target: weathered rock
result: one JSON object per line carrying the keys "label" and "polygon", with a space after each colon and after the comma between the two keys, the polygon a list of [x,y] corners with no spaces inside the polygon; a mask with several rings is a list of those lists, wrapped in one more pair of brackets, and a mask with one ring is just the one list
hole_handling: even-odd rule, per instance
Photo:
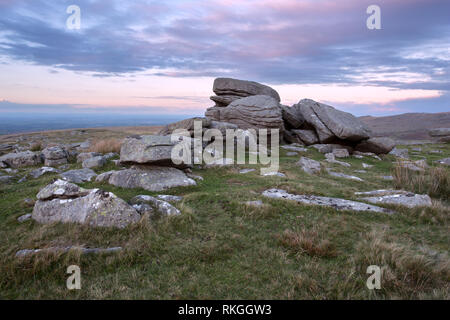
{"label": "weathered rock", "polygon": [[416,161],[402,161],[398,162],[401,168],[402,167],[408,169],[412,171],[424,171],[428,166],[427,162],[424,160],[418,160]]}
{"label": "weathered rock", "polygon": [[239,171],[240,174],[244,174],[256,171],[256,169],[243,169]]}
{"label": "weathered rock", "polygon": [[356,192],[355,195],[362,196],[367,196],[360,199],[362,200],[377,204],[379,203],[384,204],[392,204],[405,206],[411,208],[421,206],[432,206],[431,198],[427,195],[421,195],[401,190],[373,190],[375,191],[363,192]]}
{"label": "weathered rock", "polygon": [[82,153],[78,154],[77,159],[77,163],[82,163],[86,160],[95,157],[102,156],[102,154],[101,153],[93,152],[84,152],[86,153]]}
{"label": "weathered rock", "polygon": [[450,128],[437,128],[429,131],[429,135],[433,137],[439,137],[450,136]]}
{"label": "weathered rock", "polygon": [[234,160],[230,158],[220,158],[207,163],[205,165],[206,168],[219,167],[225,166],[229,166],[234,165]]}
{"label": "weathered rock", "polygon": [[316,132],[320,142],[325,143],[330,142],[336,138],[335,136],[325,125],[318,117],[314,111],[313,107],[316,103],[315,101],[307,99],[303,99],[297,104],[292,107],[296,108],[302,117],[309,126],[314,128]]}
{"label": "weathered rock", "polygon": [[280,105],[282,112],[282,118],[287,126],[288,127],[292,129],[296,129],[301,127],[305,121],[305,120],[296,108],[289,107],[284,105]]}
{"label": "weathered rock", "polygon": [[399,149],[395,147],[389,152],[390,155],[394,155],[396,157],[407,159],[408,157],[408,153],[409,153],[408,149]]}
{"label": "weathered rock", "polygon": [[393,150],[395,146],[395,141],[389,138],[383,137],[374,137],[367,140],[365,140],[359,143],[355,148],[357,150],[363,152],[372,152],[376,154],[387,154]]}
{"label": "weathered rock", "polygon": [[95,157],[89,158],[83,161],[82,166],[84,168],[94,168],[101,167],[105,165],[107,161],[104,156],[99,156]]}
{"label": "weathered rock", "polygon": [[38,169],[36,169],[34,170],[29,173],[30,176],[36,179],[47,173],[60,173],[60,171],[52,167],[42,167]]}
{"label": "weathered rock", "polygon": [[381,158],[377,155],[374,153],[370,152],[366,152],[354,151],[352,155],[353,157],[361,159],[364,157],[370,157],[374,158],[378,160],[381,160]]}
{"label": "weathered rock", "polygon": [[66,150],[59,146],[51,146],[53,147],[48,147],[43,150],[42,154],[44,158],[44,162],[45,166],[51,166],[49,167],[55,166],[62,165],[67,163],[68,154]]}
{"label": "weathered rock", "polygon": [[145,195],[139,195],[135,197],[129,202],[132,204],[138,205],[143,204],[147,204],[153,207],[162,215],[165,216],[174,216],[182,214],[179,210],[166,201],[160,200],[151,196]]}
{"label": "weathered rock", "polygon": [[303,143],[309,146],[310,145],[311,145],[319,143],[319,139],[315,131],[313,130],[292,130],[293,133],[298,136]]}
{"label": "weathered rock", "polygon": [[345,162],[339,161],[335,159],[335,155],[332,153],[328,153],[326,154],[325,155],[326,161],[330,163],[341,165],[347,167],[351,167],[351,164]]}
{"label": "weathered rock", "polygon": [[256,82],[227,78],[217,78],[214,82],[213,87],[213,91],[219,96],[224,96],[228,95],[245,97],[257,95],[265,95],[270,96],[280,103],[280,97],[278,93],[273,89],[268,86]]}
{"label": "weathered rock", "polygon": [[269,128],[284,130],[284,122],[283,124],[281,109],[278,102],[272,97],[264,95],[258,95],[237,100],[231,103],[228,107],[220,109],[220,121],[223,121],[235,124],[241,129],[250,129]]}
{"label": "weathered rock", "polygon": [[234,101],[242,98],[242,96],[232,95],[223,95],[221,96],[211,96],[210,99],[215,102],[217,107],[225,107],[227,106]]}
{"label": "weathered rock", "polygon": [[15,254],[16,258],[23,258],[37,254],[42,253],[67,253],[72,250],[81,252],[81,254],[97,254],[112,253],[121,251],[123,247],[100,248],[85,248],[73,246],[69,246],[67,247],[51,247],[40,249],[26,249],[20,250]]}
{"label": "weathered rock", "polygon": [[22,223],[31,219],[32,215],[33,214],[26,214],[24,215],[23,215],[17,218],[17,221],[20,223]]}
{"label": "weathered rock", "polygon": [[270,198],[277,199],[284,199],[291,200],[309,205],[313,205],[328,206],[338,210],[368,211],[373,212],[386,213],[390,214],[394,212],[387,209],[380,207],[359,202],[349,200],[309,195],[296,195],[287,193],[287,191],[278,189],[270,189],[263,192],[263,196]]}
{"label": "weathered rock", "polygon": [[450,158],[443,158],[445,159],[436,160],[435,162],[442,165],[450,166]]}
{"label": "weathered rock", "polygon": [[191,150],[194,146],[193,139],[186,137],[162,136],[158,135],[148,135],[144,136],[130,137],[125,140],[121,147],[120,160],[121,163],[132,163],[174,167],[183,168],[192,166],[194,154],[192,152],[192,158],[190,159],[190,163],[183,162],[179,164],[175,164],[172,160],[172,149],[179,144],[191,144]]}
{"label": "weathered rock", "polygon": [[182,196],[166,195],[159,195],[156,197],[160,200],[170,202],[179,202],[183,200],[183,198]]}
{"label": "weathered rock", "polygon": [[286,155],[289,156],[296,156],[299,154],[296,152],[287,152]]}
{"label": "weathered rock", "polygon": [[76,170],[71,170],[60,174],[60,175],[64,180],[75,183],[79,183],[88,182],[92,180],[93,178],[97,176],[97,175],[93,170],[86,168],[82,169]]}
{"label": "weathered rock", "polygon": [[287,143],[294,144],[300,144],[304,145],[303,141],[293,132],[289,130],[284,130],[283,133],[283,140]]}
{"label": "weathered rock", "polygon": [[320,162],[314,160],[306,157],[301,157],[299,161],[296,164],[300,166],[301,166],[302,170],[307,173],[309,174],[313,174],[318,173],[321,171],[321,166]]}
{"label": "weathered rock", "polygon": [[189,131],[192,135],[194,131],[194,124],[196,121],[201,122],[201,128],[209,128],[209,127],[211,123],[209,119],[205,118],[195,117],[196,118],[191,118],[180,121],[166,125],[158,134],[159,135],[168,135],[172,134],[175,130],[182,129]]}
{"label": "weathered rock", "polygon": [[349,175],[342,173],[335,172],[328,168],[327,167],[327,171],[329,175],[340,178],[357,181],[361,182],[365,181],[364,180],[360,178],[355,176]]}
{"label": "weathered rock", "polygon": [[37,194],[38,200],[33,208],[32,218],[38,222],[46,224],[55,222],[88,224],[92,226],[107,227],[115,227],[122,228],[132,223],[140,221],[140,216],[135,209],[134,209],[123,200],[111,193],[96,189],[88,190],[80,188],[73,184],[59,180],[47,186]]}
{"label": "weathered rock", "polygon": [[338,138],[343,140],[358,141],[370,138],[371,133],[364,123],[351,114],[346,112],[341,111],[327,105],[310,100],[306,103],[310,105],[317,116],[326,127]]}
{"label": "weathered rock", "polygon": [[262,175],[265,176],[273,176],[282,177],[286,177],[286,175],[282,173],[278,172],[269,172]]}
{"label": "weathered rock", "polygon": [[110,171],[102,173],[97,176],[95,181],[98,182],[102,183],[103,182],[108,182],[112,174],[118,171],[112,170],[114,171]]}
{"label": "weathered rock", "polygon": [[348,146],[345,146],[337,144],[315,144],[311,146],[320,152],[324,154],[328,153],[332,153],[336,150],[346,149],[349,153],[352,152],[352,148]]}
{"label": "weathered rock", "polygon": [[221,131],[221,132],[225,137],[226,133],[226,130],[237,130],[238,128],[238,126],[234,124],[226,122],[215,121],[211,121],[210,128],[211,129],[217,129]]}
{"label": "weathered rock", "polygon": [[383,180],[392,181],[394,180],[393,176],[382,176]]}
{"label": "weathered rock", "polygon": [[10,182],[15,178],[12,176],[0,176],[0,183],[5,184]]}
{"label": "weathered rock", "polygon": [[281,148],[286,150],[298,152],[305,152],[309,151],[305,148],[297,144],[294,144],[290,145],[285,145],[281,146]]}
{"label": "weathered rock", "polygon": [[125,169],[127,170],[116,171],[112,173],[109,179],[109,183],[113,185],[125,188],[141,188],[150,191],[160,191],[175,187],[196,185],[196,182],[192,179],[187,177],[185,173],[175,168],[165,167],[154,167],[150,166],[146,168]]}
{"label": "weathered rock", "polygon": [[12,168],[18,168],[30,166],[34,166],[39,164],[42,162],[41,157],[37,154],[33,152],[29,151],[23,151],[25,152],[11,153],[7,154],[0,157],[0,163],[2,162]]}
{"label": "weathered rock", "polygon": [[347,149],[334,149],[333,148],[332,153],[336,158],[346,158],[350,156],[350,155]]}

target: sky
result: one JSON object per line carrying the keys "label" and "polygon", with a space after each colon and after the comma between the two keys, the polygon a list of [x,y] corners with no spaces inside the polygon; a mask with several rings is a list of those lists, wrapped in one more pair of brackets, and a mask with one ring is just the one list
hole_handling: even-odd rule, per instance
{"label": "sky", "polygon": [[[44,113],[48,112],[69,113],[92,112],[202,115],[205,109],[214,105],[210,99],[214,77],[227,77],[256,81],[269,85],[279,92],[283,104],[291,105],[304,98],[316,100],[354,114],[379,116],[413,112],[450,112],[450,1],[446,0],[213,0],[204,1],[180,0],[149,1],[141,0],[63,0],[53,1],[31,0],[0,0],[0,113],[11,112]],[[370,15],[366,11],[370,5],[378,5],[381,13],[381,29],[368,29],[366,22]],[[80,7],[80,29],[67,28],[67,21],[71,14],[66,11],[71,4]]]}

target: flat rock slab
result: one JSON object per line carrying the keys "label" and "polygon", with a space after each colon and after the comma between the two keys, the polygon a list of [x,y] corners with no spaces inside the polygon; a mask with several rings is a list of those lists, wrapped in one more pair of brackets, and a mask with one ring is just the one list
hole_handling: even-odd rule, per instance
{"label": "flat rock slab", "polygon": [[50,173],[60,173],[60,171],[52,167],[42,167],[38,169],[36,169],[34,170],[29,173],[30,176],[36,179],[37,178],[38,178],[45,174]]}
{"label": "flat rock slab", "polygon": [[256,169],[243,169],[239,171],[240,174],[244,174],[256,171]]}
{"label": "flat rock slab", "polygon": [[362,200],[377,204],[392,204],[405,206],[411,208],[423,206],[431,206],[432,204],[431,198],[427,195],[421,195],[401,190],[373,190],[375,191],[363,192],[356,192],[355,195],[362,196],[369,196],[361,198]]}
{"label": "flat rock slab", "polygon": [[340,178],[357,181],[361,182],[365,181],[364,180],[356,176],[349,175],[342,173],[335,172],[327,168],[327,170],[328,174],[334,177]]}
{"label": "flat rock slab", "polygon": [[343,210],[364,211],[376,212],[383,213],[392,214],[392,211],[384,208],[360,202],[336,198],[308,195],[299,195],[289,194],[287,191],[279,189],[270,189],[263,192],[262,195],[269,198],[278,199],[282,199],[291,200],[302,203],[310,205],[314,205],[327,206],[332,207],[339,211]]}
{"label": "flat rock slab", "polygon": [[169,167],[158,167],[147,167],[144,169],[129,169],[112,172],[108,180],[109,184],[110,184],[124,188],[141,188],[150,191],[160,191],[175,187],[196,185],[195,180],[188,178],[184,172],[178,169]]}
{"label": "flat rock slab", "polygon": [[298,152],[307,152],[308,150],[306,148],[294,145],[284,145],[282,146],[281,147],[281,148],[286,150]]}
{"label": "flat rock slab", "polygon": [[40,249],[26,249],[20,250],[15,254],[16,258],[22,258],[30,256],[41,253],[67,253],[72,250],[76,250],[81,252],[83,254],[93,254],[112,253],[121,251],[123,247],[100,248],[87,248],[71,246],[66,247],[51,247]]}
{"label": "flat rock slab", "polygon": [[295,164],[300,166],[305,173],[312,174],[319,173],[321,169],[321,165],[320,162],[317,161],[306,157],[301,157],[299,161]]}
{"label": "flat rock slab", "polygon": [[[139,195],[131,199],[130,203],[137,206],[145,204],[152,206],[158,213],[164,216],[177,216],[181,214],[181,212],[176,208],[166,201],[160,200],[154,197],[146,195]],[[138,208],[140,207],[136,207],[134,208]]]}
{"label": "flat rock slab", "polygon": [[65,180],[74,183],[79,183],[88,182],[92,180],[93,178],[97,176],[97,175],[93,170],[86,168],[82,169],[76,170],[71,170],[60,174],[61,177]]}

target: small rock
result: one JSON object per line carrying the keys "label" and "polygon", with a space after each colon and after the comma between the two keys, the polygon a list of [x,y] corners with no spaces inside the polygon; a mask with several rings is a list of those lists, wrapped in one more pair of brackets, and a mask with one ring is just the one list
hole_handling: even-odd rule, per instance
{"label": "small rock", "polygon": [[363,168],[368,169],[373,167],[373,165],[365,164],[367,163],[362,163]]}
{"label": "small rock", "polygon": [[450,166],[450,158],[445,158],[443,159],[442,159],[435,161],[435,163],[443,165]]}
{"label": "small rock", "polygon": [[394,180],[393,176],[383,176],[382,178],[385,180],[389,181],[393,181]]}
{"label": "small rock", "polygon": [[287,152],[286,155],[289,156],[296,156],[299,154],[296,152]]}
{"label": "small rock", "polygon": [[432,206],[431,198],[427,195],[420,195],[405,191],[401,190],[373,190],[375,191],[363,192],[356,192],[355,195],[362,196],[369,196],[360,199],[376,204],[380,203],[385,204],[393,204],[405,206],[411,208],[421,206]]}
{"label": "small rock", "polygon": [[164,216],[168,216],[179,215],[182,213],[180,211],[169,203],[165,201],[161,200],[159,200],[151,196],[145,195],[138,195],[131,200],[130,203],[135,205],[136,204],[138,205],[143,204],[148,204],[155,208],[158,212]]}
{"label": "small rock", "polygon": [[256,169],[243,169],[239,171],[240,174],[244,174],[256,171]]}
{"label": "small rock", "polygon": [[280,147],[286,150],[297,152],[307,152],[308,150],[306,148],[295,145],[284,145]]}
{"label": "small rock", "polygon": [[164,201],[171,202],[177,202],[182,201],[183,197],[182,196],[166,195],[158,195],[157,198]]}
{"label": "small rock", "polygon": [[99,156],[95,157],[89,158],[83,161],[82,166],[84,168],[94,168],[101,167],[105,165],[107,161],[104,156]]}
{"label": "small rock", "polygon": [[339,173],[331,171],[328,167],[327,170],[327,171],[329,175],[340,178],[351,180],[363,182],[364,180],[358,177],[344,174],[343,173]]}
{"label": "small rock", "polygon": [[52,167],[42,167],[38,169],[36,169],[34,170],[29,173],[30,176],[36,179],[47,173],[60,173],[60,171]]}
{"label": "small rock", "polygon": [[76,170],[71,170],[60,174],[60,175],[64,180],[75,183],[79,183],[88,182],[92,180],[93,178],[97,176],[97,175],[93,170],[86,168],[82,169]]}
{"label": "small rock", "polygon": [[327,153],[326,155],[325,153],[326,160],[324,160],[330,163],[337,164],[347,167],[351,167],[351,164],[344,162],[336,160],[335,157],[334,153]]}
{"label": "small rock", "polygon": [[33,214],[26,214],[24,215],[23,215],[17,218],[17,221],[20,223],[22,223],[31,219],[32,215]]}
{"label": "small rock", "polygon": [[394,155],[396,157],[402,158],[404,159],[408,159],[408,149],[399,149],[395,147],[392,151],[389,152],[390,155]]}
{"label": "small rock", "polygon": [[93,152],[84,152],[86,153],[82,153],[78,154],[77,159],[77,163],[82,163],[86,160],[92,158],[102,156],[102,154],[101,153]]}
{"label": "small rock", "polygon": [[70,246],[68,247],[52,247],[41,249],[26,249],[20,250],[15,254],[16,258],[22,258],[36,254],[41,253],[67,253],[71,250],[79,250],[83,254],[94,254],[111,253],[121,251],[123,247],[100,248],[85,248]]}
{"label": "small rock", "polygon": [[286,175],[282,173],[278,172],[269,172],[262,175],[265,176],[275,176],[282,177],[286,177]]}
{"label": "small rock", "polygon": [[261,200],[258,200],[254,201],[249,201],[245,202],[245,205],[250,206],[256,207],[260,207],[264,206],[263,202]]}
{"label": "small rock", "polygon": [[321,171],[321,166],[320,162],[314,160],[306,157],[301,157],[299,161],[295,164],[300,165],[304,172],[305,172],[309,174],[313,174],[318,173]]}

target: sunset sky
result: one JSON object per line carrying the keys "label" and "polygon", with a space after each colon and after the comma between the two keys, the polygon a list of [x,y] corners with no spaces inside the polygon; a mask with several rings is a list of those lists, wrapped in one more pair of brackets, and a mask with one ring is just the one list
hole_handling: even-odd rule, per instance
{"label": "sunset sky", "polygon": [[[357,115],[384,115],[411,112],[450,112],[450,0],[348,0],[340,1],[318,0],[226,0],[192,1],[88,0],[52,1],[30,0],[0,0],[0,117],[2,112],[102,112],[200,115],[213,104],[210,99],[214,77],[229,77],[257,81],[270,85],[279,92],[283,103],[290,105],[306,97],[320,101]],[[73,3],[81,8],[81,27],[78,31],[66,28],[67,7]],[[368,30],[366,8],[373,3],[381,8],[381,30]]]}

